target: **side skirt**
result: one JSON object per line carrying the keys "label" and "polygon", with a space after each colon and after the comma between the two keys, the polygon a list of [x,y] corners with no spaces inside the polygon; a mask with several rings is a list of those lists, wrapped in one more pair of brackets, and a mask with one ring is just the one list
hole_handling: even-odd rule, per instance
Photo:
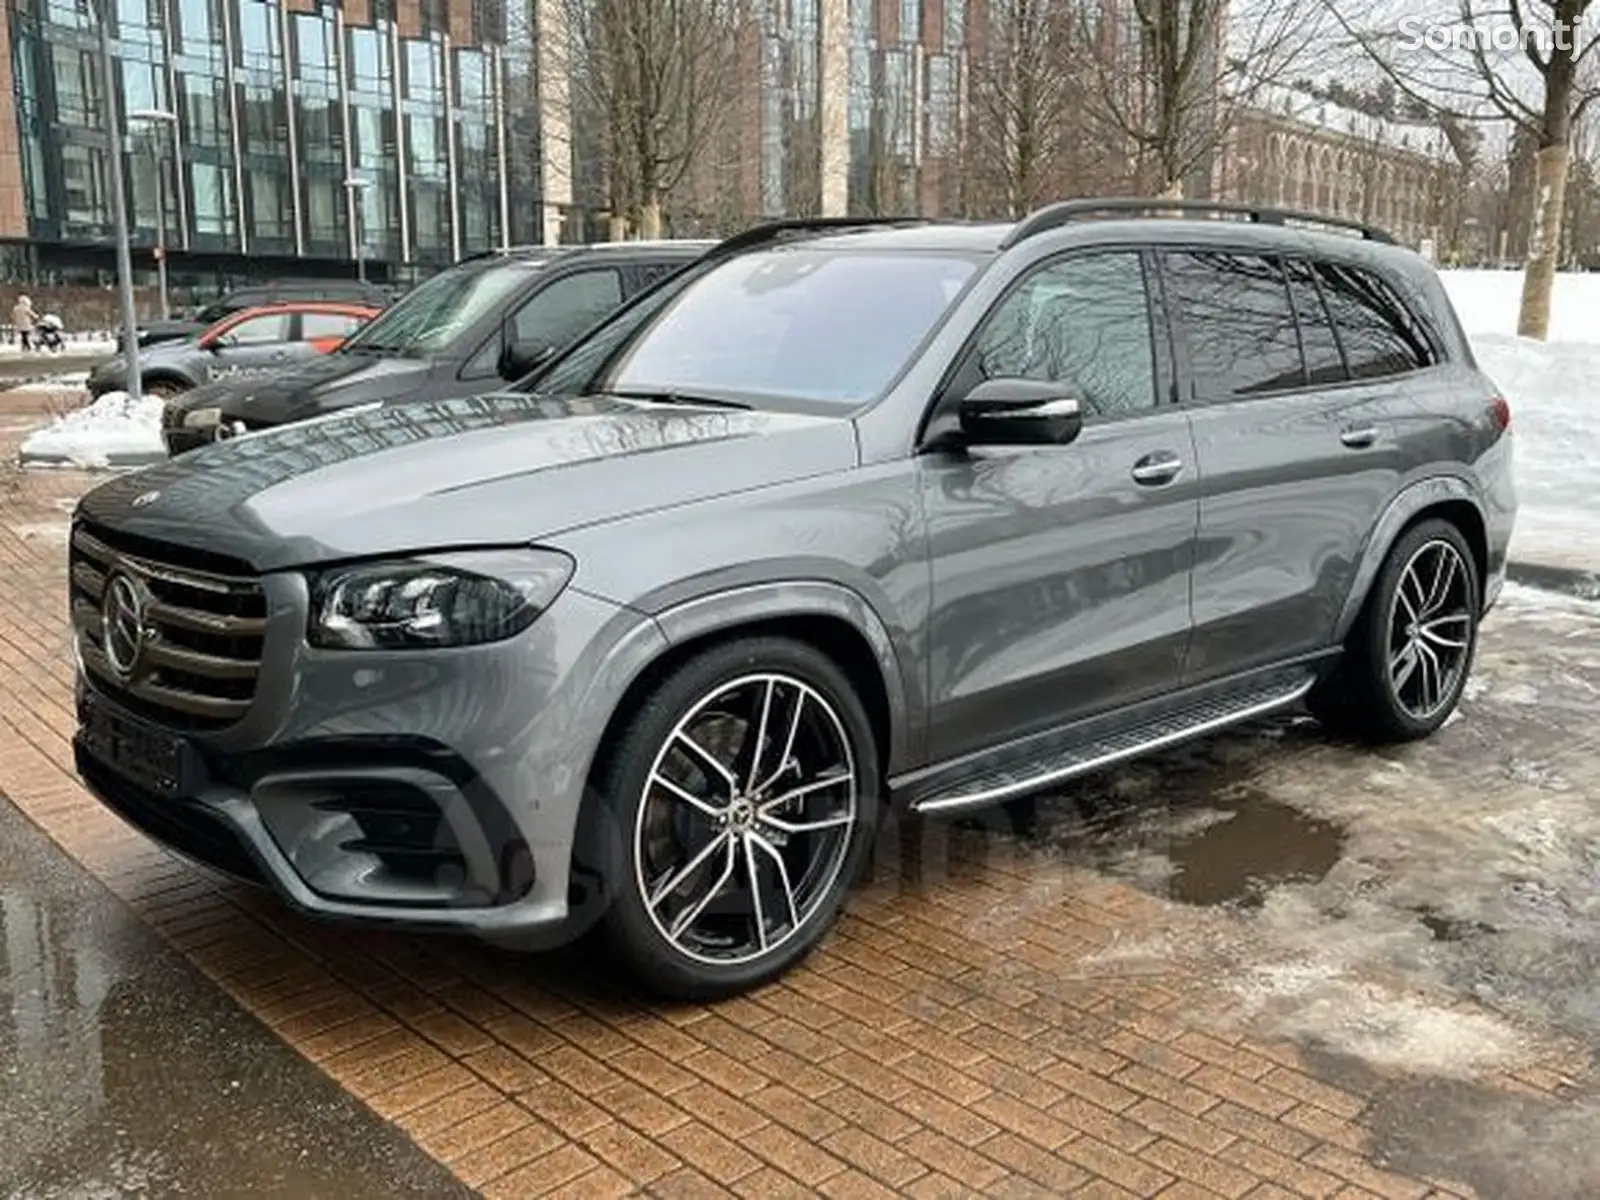
{"label": "side skirt", "polygon": [[952,763],[939,764],[889,781],[894,801],[918,813],[945,814],[989,806],[1127,760],[1293,707],[1304,698],[1330,663],[1325,656],[1315,660],[1255,673],[1246,677],[1209,684],[1084,721]]}

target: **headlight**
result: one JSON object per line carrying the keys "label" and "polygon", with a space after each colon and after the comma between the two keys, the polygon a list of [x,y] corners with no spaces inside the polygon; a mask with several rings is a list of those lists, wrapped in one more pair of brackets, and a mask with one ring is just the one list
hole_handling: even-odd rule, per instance
{"label": "headlight", "polygon": [[311,579],[312,610],[307,639],[316,647],[342,649],[397,649],[466,646],[503,640],[524,631],[560,593],[573,573],[574,563],[567,555],[547,550],[511,550],[452,554],[331,569]]}
{"label": "headlight", "polygon": [[183,421],[184,428],[209,428],[218,425],[221,419],[221,409],[217,407],[208,407],[191,411],[184,416]]}

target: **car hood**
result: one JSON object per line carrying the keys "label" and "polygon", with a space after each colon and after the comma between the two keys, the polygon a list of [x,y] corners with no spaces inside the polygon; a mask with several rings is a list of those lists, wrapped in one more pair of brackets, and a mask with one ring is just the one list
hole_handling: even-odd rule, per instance
{"label": "car hood", "polygon": [[645,404],[604,397],[564,400],[512,394],[448,401],[382,405],[240,437],[109,481],[82,498],[79,516],[123,533],[227,556],[265,572],[347,559],[469,546],[524,544],[553,538],[565,530],[850,468],[857,462],[853,424],[844,418]]}
{"label": "car hood", "polygon": [[284,424],[374,401],[402,399],[426,384],[436,365],[428,360],[378,357],[366,354],[341,352],[323,355],[287,371],[240,385],[217,402],[224,420],[242,420],[250,427]]}

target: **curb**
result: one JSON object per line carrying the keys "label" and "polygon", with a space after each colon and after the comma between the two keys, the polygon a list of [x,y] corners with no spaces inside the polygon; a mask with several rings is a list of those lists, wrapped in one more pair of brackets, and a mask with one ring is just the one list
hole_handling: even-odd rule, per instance
{"label": "curb", "polygon": [[1509,581],[1537,589],[1556,592],[1588,601],[1600,601],[1600,571],[1530,562],[1510,562],[1507,568],[1507,577]]}

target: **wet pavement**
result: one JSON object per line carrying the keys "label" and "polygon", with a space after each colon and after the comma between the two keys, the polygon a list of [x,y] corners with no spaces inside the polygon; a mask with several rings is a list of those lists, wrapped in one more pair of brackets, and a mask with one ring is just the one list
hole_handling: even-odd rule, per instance
{"label": "wet pavement", "polygon": [[31,827],[0,796],[0,1197],[18,1198],[263,1194],[339,1197],[469,1194],[406,1138],[330,1081],[191,967],[125,907]]}

